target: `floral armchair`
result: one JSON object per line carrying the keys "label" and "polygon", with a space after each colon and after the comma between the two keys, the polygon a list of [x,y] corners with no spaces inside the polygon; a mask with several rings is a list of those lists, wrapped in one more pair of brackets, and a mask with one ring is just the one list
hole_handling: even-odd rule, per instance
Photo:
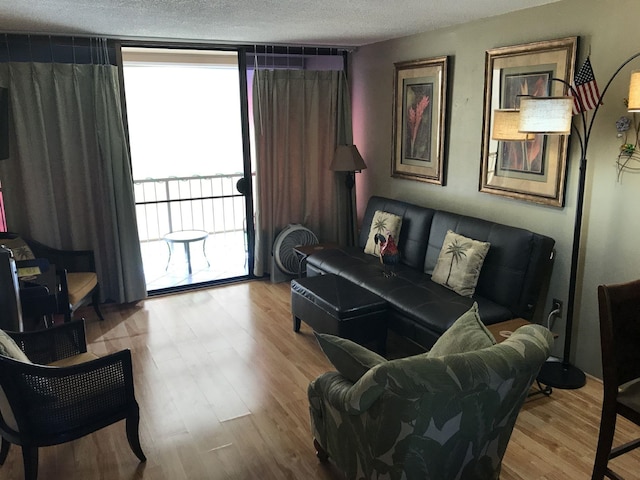
{"label": "floral armchair", "polygon": [[[481,340],[478,350],[472,345],[451,345],[451,340],[460,339],[460,323],[464,315],[445,333],[447,346],[437,343],[431,352],[401,359],[389,361],[349,341],[326,335],[317,335],[320,345],[339,372],[327,372],[311,382],[308,389],[312,431],[319,459],[326,461],[328,457],[351,479],[451,479],[477,480],[499,479],[502,460],[519,411],[542,364],[548,357],[553,339],[548,329],[538,325],[528,325],[520,328],[502,343],[497,345],[483,326],[477,328]],[[467,326],[474,322],[481,324],[477,315],[467,312],[466,317],[473,317]]]}

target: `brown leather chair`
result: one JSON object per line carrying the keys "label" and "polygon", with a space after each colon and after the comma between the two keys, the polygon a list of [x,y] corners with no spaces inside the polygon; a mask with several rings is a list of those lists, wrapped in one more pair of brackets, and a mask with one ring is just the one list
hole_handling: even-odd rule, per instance
{"label": "brown leather chair", "polygon": [[22,446],[25,480],[36,480],[38,468],[38,448],[65,443],[79,438],[122,420],[126,419],[126,434],[131,450],[143,463],[146,459],[139,442],[139,407],[134,395],[131,351],[123,350],[100,358],[87,352],[84,321],[79,320],[32,332],[0,332],[0,466],[6,461],[11,444]]}
{"label": "brown leather chair", "polygon": [[35,258],[47,259],[49,263],[55,265],[59,280],[58,312],[64,315],[65,321],[70,321],[78,308],[91,303],[99,319],[105,320],[99,308],[100,296],[99,284],[96,271],[94,254],[92,250],[64,250],[53,248],[32,239],[21,238],[18,234],[9,232],[0,233],[0,243],[4,243],[9,248],[13,250],[16,262],[20,267],[20,262]]}
{"label": "brown leather chair", "polygon": [[612,448],[618,414],[640,426],[640,279],[628,283],[612,285],[599,285],[598,290],[604,393],[600,430],[592,480],[600,480],[605,477],[621,480],[621,476],[612,471],[608,466],[609,461],[640,446],[640,438],[622,445]]}

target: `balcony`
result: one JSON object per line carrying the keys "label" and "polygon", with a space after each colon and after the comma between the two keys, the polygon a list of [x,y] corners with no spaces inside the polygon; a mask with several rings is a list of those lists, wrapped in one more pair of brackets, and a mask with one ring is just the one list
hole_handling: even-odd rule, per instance
{"label": "balcony", "polygon": [[[244,276],[248,274],[245,211],[244,196],[237,191],[236,184],[243,174],[220,174],[208,176],[153,178],[134,181],[134,188],[138,230],[148,291],[163,289]],[[200,230],[208,233],[207,239],[190,243],[192,273],[189,273],[185,250],[186,244],[166,242],[163,238],[167,233],[184,230]]]}

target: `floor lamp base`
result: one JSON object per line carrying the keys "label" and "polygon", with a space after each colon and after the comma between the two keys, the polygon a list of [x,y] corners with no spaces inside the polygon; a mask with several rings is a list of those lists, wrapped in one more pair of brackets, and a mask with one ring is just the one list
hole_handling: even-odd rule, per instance
{"label": "floor lamp base", "polygon": [[547,361],[543,365],[537,378],[541,384],[560,389],[577,389],[583,387],[586,382],[586,376],[580,369],[568,363]]}

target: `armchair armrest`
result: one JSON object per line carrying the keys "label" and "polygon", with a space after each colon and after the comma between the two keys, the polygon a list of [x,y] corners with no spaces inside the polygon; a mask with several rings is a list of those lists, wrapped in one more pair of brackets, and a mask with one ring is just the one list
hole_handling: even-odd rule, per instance
{"label": "armchair armrest", "polygon": [[42,437],[64,435],[69,431],[70,439],[78,437],[126,417],[130,412],[130,408],[135,405],[131,355],[130,350],[123,350],[95,360],[68,367],[51,367],[24,363],[6,358],[1,359],[3,371],[0,375],[4,377],[3,384],[12,386],[4,391],[12,408],[19,431]]}
{"label": "armchair armrest", "polygon": [[31,301],[38,298],[45,297],[49,295],[49,290],[46,286],[34,284],[30,284],[29,282],[25,282],[24,284],[20,286],[20,296],[23,307],[25,301]]}
{"label": "armchair armrest", "polygon": [[310,384],[310,388],[322,394],[329,404],[338,410],[353,415],[358,415],[368,410],[371,406],[385,391],[385,387],[379,384],[375,378],[375,367],[361,377],[355,384],[337,372],[328,372],[322,375]]}
{"label": "armchair armrest", "polygon": [[94,250],[64,250],[54,248],[33,240],[29,239],[28,244],[36,257],[42,257],[47,259],[58,268],[67,270],[73,272],[96,272]]}
{"label": "armchair armrest", "polygon": [[18,269],[25,268],[35,267],[39,268],[43,272],[47,271],[50,267],[50,262],[45,258],[34,258],[36,259],[20,260],[16,261],[16,265]]}
{"label": "armchair armrest", "polygon": [[7,332],[24,352],[31,361],[37,364],[46,364],[85,352],[87,351],[84,320],[77,320],[52,327],[47,329],[27,332]]}

